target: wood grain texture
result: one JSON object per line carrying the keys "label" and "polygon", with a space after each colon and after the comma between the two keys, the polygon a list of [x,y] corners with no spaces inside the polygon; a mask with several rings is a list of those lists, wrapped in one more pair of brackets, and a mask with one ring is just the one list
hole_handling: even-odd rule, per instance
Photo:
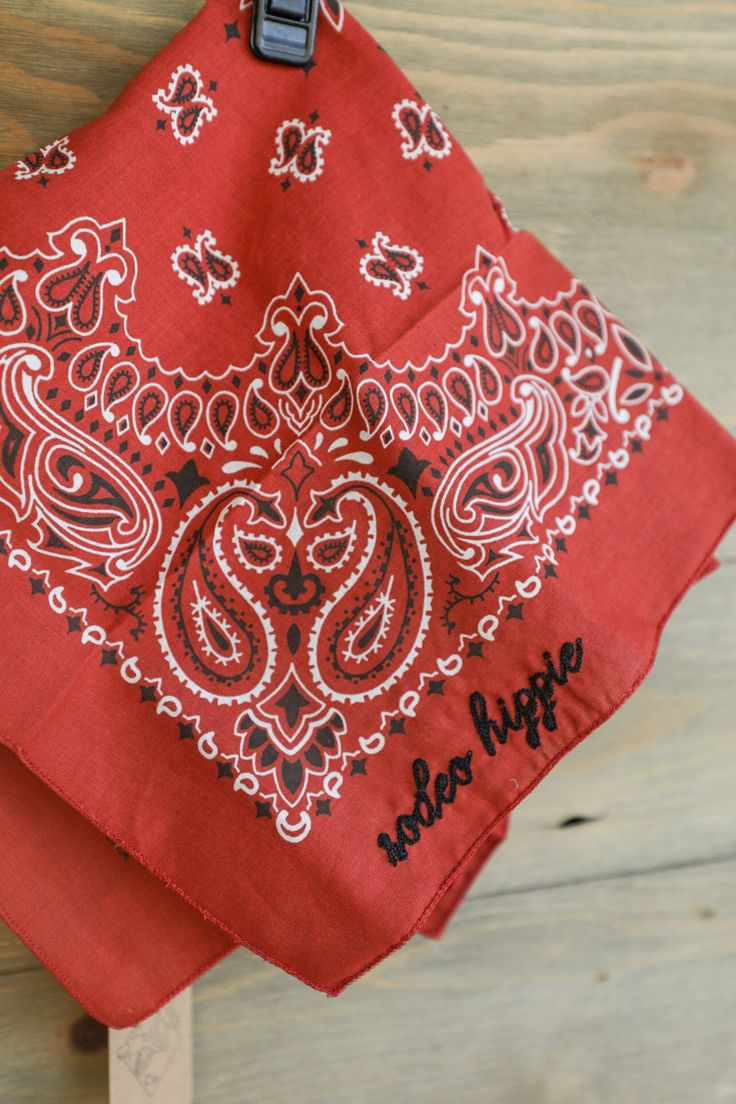
{"label": "wood grain texture", "polygon": [[[218,966],[195,986],[195,1099],[198,1104],[390,1104],[455,1104],[728,1104],[736,1098],[733,1028],[736,1009],[736,862],[730,861],[468,901],[440,943],[417,938],[334,1001],[318,994],[243,951]],[[0,1003],[0,1036],[4,1048],[3,1101],[14,1104],[96,1104],[106,1099],[104,1051],[79,1052],[70,1042],[75,1018],[73,1002],[43,973],[5,978]]]}
{"label": "wood grain texture", "polygon": [[[336,1000],[326,999],[243,959],[221,964],[195,988],[195,1023],[200,1047],[211,1056],[212,1067],[195,1066],[195,1098],[199,1104],[292,1104],[343,1104],[347,1101],[456,1104],[714,1104],[736,1098],[736,1061],[733,1054],[733,1025],[736,1014],[735,863],[726,863],[614,880],[518,894],[468,903],[440,943],[417,939]],[[243,1055],[240,1066],[231,1061],[239,1046]]]}
{"label": "wood grain texture", "polygon": [[[230,957],[195,986],[195,1071],[197,1104],[349,1104],[485,1102],[496,1104],[736,1104],[736,836],[733,696],[736,647],[736,532],[718,550],[723,567],[690,590],[666,627],[652,674],[615,716],[561,762],[514,814],[510,837],[481,875],[441,943],[417,938],[334,1001],[321,997],[244,951]],[[559,0],[506,4],[496,0],[468,0],[459,8],[442,0],[372,0],[349,5],[435,108],[504,202],[514,223],[534,232],[649,344],[681,381],[730,428],[736,431],[736,333],[731,305],[736,301],[736,3],[717,0],[639,3]],[[98,115],[136,72],[198,9],[199,0],[0,0],[0,165]],[[83,1104],[106,1100],[104,1052],[76,1050],[68,1033],[81,1011],[9,932],[0,932],[0,1103]],[[575,816],[591,819],[573,828],[559,825]]]}

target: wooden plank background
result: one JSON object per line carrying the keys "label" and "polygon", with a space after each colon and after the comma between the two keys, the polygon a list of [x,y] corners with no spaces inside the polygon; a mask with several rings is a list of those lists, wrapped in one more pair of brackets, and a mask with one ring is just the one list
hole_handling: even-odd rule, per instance
{"label": "wooden plank background", "polygon": [[[721,569],[691,589],[665,630],[654,670],[629,703],[554,770],[515,813],[510,837],[482,875],[440,944],[417,937],[336,1000],[326,999],[244,951],[230,957],[195,985],[195,1075],[197,1104],[455,1104],[736,1104],[736,754],[733,747],[736,638],[736,533],[720,547]],[[514,222],[535,232],[648,344],[687,387],[735,431],[736,3],[729,1],[463,0],[366,0],[349,6],[431,102],[503,200]],[[98,115],[136,72],[197,11],[199,0],[0,0],[0,165]],[[96,1104],[106,1099],[106,1038],[9,932],[0,930],[0,1101],[4,1104]],[[572,816],[590,818],[576,827],[560,827]]]}

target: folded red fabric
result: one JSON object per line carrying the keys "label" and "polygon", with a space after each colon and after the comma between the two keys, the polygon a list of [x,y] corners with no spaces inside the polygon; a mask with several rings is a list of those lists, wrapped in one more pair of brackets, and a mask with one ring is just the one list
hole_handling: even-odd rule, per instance
{"label": "folded red fabric", "polygon": [[138,1021],[239,944],[333,996],[417,932],[438,936],[482,864],[507,833],[509,814],[561,757],[614,712],[649,672],[664,624],[687,588],[717,564],[713,553],[736,513],[736,442],[627,327],[530,232],[515,229],[457,140],[377,43],[336,0],[322,0],[314,59],[299,68],[257,59],[248,45],[253,8],[236,0],[208,0],[199,14],[134,80],[103,116],[0,173],[0,589],[3,605],[0,914],[94,1016],[118,1028]]}

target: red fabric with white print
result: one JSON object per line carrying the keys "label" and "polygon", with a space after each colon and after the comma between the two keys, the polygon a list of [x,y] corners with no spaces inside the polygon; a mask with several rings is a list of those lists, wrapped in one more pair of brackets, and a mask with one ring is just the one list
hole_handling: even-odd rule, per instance
{"label": "red fabric with white print", "polygon": [[[36,880],[21,880],[12,854],[3,858],[0,912],[94,1015],[117,1026],[134,1022],[236,945],[243,945],[332,995],[420,930],[437,935],[508,827],[508,814],[556,761],[621,704],[648,670],[665,620],[684,590],[715,563],[712,553],[736,509],[736,447],[731,437],[609,309],[528,231],[518,230],[435,111],[340,3],[322,0],[314,61],[301,69],[260,61],[249,50],[251,5],[209,0],[195,20],[147,65],[102,118],[26,157],[0,174],[0,586],[6,615],[0,657],[8,690],[0,739],[17,758],[0,769],[32,812],[22,829]],[[51,883],[61,895],[83,866],[90,894],[71,894],[61,926],[37,906]],[[58,824],[58,860],[49,866],[43,819]],[[141,901],[123,932],[115,921],[122,900]],[[92,907],[98,938],[79,941]],[[105,903],[112,876],[117,913]]]}

